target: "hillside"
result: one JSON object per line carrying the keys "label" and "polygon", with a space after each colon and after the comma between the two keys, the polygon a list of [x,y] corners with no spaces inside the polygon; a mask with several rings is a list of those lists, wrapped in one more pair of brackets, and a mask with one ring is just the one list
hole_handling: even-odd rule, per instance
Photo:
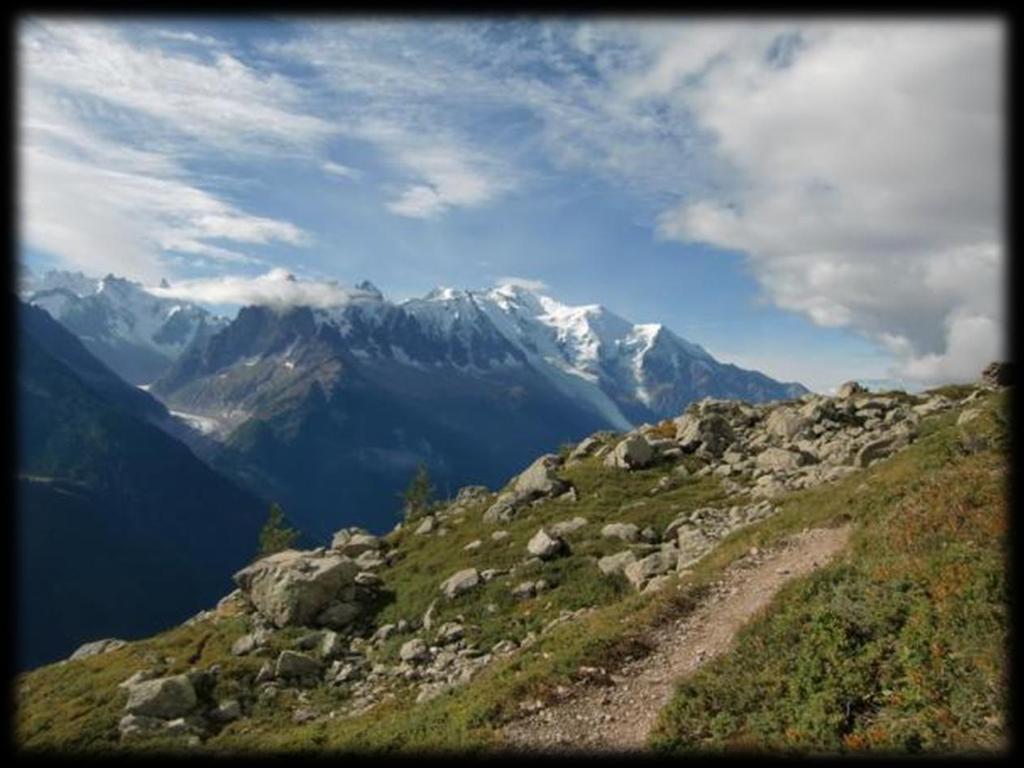
{"label": "hillside", "polygon": [[18,667],[25,668],[62,657],[86,640],[111,635],[137,637],[172,626],[224,592],[232,572],[252,557],[257,548],[257,533],[267,514],[263,504],[200,462],[189,449],[153,424],[166,416],[165,408],[143,392],[125,383],[91,355],[80,342],[41,309],[19,305],[17,388],[17,543]]}
{"label": "hillside", "polygon": [[[841,389],[838,396],[760,405],[704,400],[674,420],[622,434],[601,433],[534,462],[497,494],[474,487],[383,537],[343,530],[318,550],[280,553],[235,575],[237,590],[186,624],[151,638],[23,674],[17,680],[17,743],[28,750],[362,751],[480,750],[530,747],[516,736],[531,718],[557,742],[565,712],[575,712],[595,739],[583,749],[620,749],[630,743],[611,737],[637,682],[664,658],[669,698],[640,742],[660,751],[763,749],[804,752],[995,750],[1007,745],[1006,497],[1009,390],[988,383],[909,395]],[[750,608],[724,636],[688,661],[667,651],[678,632],[700,632],[729,613],[733,601]],[[815,554],[807,542],[833,541]]]}

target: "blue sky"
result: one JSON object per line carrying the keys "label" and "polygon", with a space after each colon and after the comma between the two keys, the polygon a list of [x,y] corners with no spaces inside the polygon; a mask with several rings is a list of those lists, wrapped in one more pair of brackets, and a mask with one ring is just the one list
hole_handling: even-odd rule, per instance
{"label": "blue sky", "polygon": [[601,303],[636,322],[662,322],[721,358],[823,391],[848,378],[896,378],[927,383],[971,378],[1002,351],[1001,132],[1001,25],[990,20],[842,23],[808,20],[742,22],[680,19],[559,21],[290,19],[147,19],[118,23],[25,18],[19,31],[21,261],[35,273],[54,267],[123,275],[154,285],[163,277],[191,298],[245,296],[245,282],[284,268],[306,283],[372,281],[394,300],[423,294],[436,286],[485,287],[510,278],[532,282],[566,303]]}

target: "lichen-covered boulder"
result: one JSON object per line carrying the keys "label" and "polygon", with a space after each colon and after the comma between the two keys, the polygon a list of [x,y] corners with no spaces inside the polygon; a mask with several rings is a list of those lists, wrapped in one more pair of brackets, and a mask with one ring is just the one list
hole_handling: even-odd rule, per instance
{"label": "lichen-covered boulder", "polygon": [[604,465],[628,470],[643,468],[650,465],[654,460],[656,456],[655,450],[646,436],[637,433],[628,436],[617,444],[604,460]]}

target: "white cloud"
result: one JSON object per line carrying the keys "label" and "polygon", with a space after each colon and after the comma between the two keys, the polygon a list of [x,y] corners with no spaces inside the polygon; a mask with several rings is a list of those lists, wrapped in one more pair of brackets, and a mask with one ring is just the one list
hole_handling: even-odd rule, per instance
{"label": "white cloud", "polygon": [[304,154],[335,131],[327,121],[305,111],[305,96],[298,84],[275,72],[262,72],[224,51],[172,52],[160,47],[133,42],[117,28],[92,22],[31,20],[23,24],[20,37],[21,64],[31,84],[71,94],[107,116],[128,128],[171,131],[217,146],[221,151],[292,151]]}
{"label": "white cloud", "polygon": [[[691,108],[699,125],[712,134],[716,153],[736,169],[738,181],[718,195],[685,200],[662,215],[657,225],[663,237],[704,242],[749,253],[751,267],[769,297],[779,306],[806,314],[819,325],[852,327],[886,345],[900,360],[894,374],[928,382],[973,379],[987,360],[999,355],[1004,324],[1000,278],[1005,255],[1001,241],[1002,199],[1001,63],[1003,39],[997,23],[851,24],[793,26],[803,40],[786,67],[773,64],[768,54],[774,41],[755,36],[723,36],[716,30],[702,60],[693,59],[668,78],[669,64],[656,64],[645,93],[657,89]],[[668,42],[657,60],[671,60],[677,45]]]}
{"label": "white cloud", "polygon": [[417,146],[413,144],[397,151],[395,161],[414,174],[420,182],[407,186],[398,197],[388,204],[389,210],[400,215],[417,218],[430,218],[441,214],[454,207],[475,207],[487,203],[506,190],[510,186],[497,175],[486,170],[487,161],[463,149],[439,145]]}
{"label": "white cloud", "polygon": [[286,270],[278,268],[256,277],[229,275],[212,278],[177,281],[168,287],[147,287],[147,291],[161,297],[176,298],[203,303],[226,305],[262,305],[278,307],[295,306],[310,306],[318,308],[329,308],[339,306],[361,296],[370,296],[365,291],[344,287],[333,281],[300,280]]}
{"label": "white cloud", "polygon": [[300,246],[310,238],[292,223],[253,215],[203,189],[169,156],[120,144],[97,135],[82,123],[71,104],[53,94],[27,87],[22,91],[19,190],[21,234],[24,243],[57,256],[67,266],[95,273],[113,273],[149,281],[169,272],[171,254],[187,254],[221,263],[259,263],[255,256],[227,247],[224,243],[265,244],[277,241]]}
{"label": "white cloud", "polygon": [[505,276],[498,278],[495,282],[495,287],[508,286],[522,288],[529,291],[537,293],[541,293],[549,290],[549,285],[543,281],[536,279],[512,276]]}

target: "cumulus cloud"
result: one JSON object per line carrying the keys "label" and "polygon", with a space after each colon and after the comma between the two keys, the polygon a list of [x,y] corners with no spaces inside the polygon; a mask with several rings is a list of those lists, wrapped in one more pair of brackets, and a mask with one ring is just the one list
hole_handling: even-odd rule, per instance
{"label": "cumulus cloud", "polygon": [[363,290],[344,287],[333,281],[300,280],[284,269],[276,268],[256,277],[229,275],[212,278],[177,281],[168,287],[147,287],[147,291],[157,296],[187,300],[203,303],[231,305],[260,305],[276,307],[307,306],[318,308],[328,308],[340,306],[360,297],[375,298],[375,294]]}
{"label": "cumulus cloud", "polygon": [[[714,137],[713,150],[736,170],[738,180],[717,195],[686,199],[660,216],[657,229],[663,237],[708,243],[749,253],[751,267],[770,299],[825,326],[849,326],[872,337],[900,359],[894,374],[925,382],[972,379],[987,361],[1004,353],[1001,273],[1005,256],[1001,240],[1002,204],[1001,29],[994,23],[796,25],[787,37],[713,33],[702,57],[676,56],[676,43],[666,42],[648,79],[632,90],[647,99],[652,91],[690,106],[698,124]],[[785,60],[771,57],[781,38],[794,41]]]}

